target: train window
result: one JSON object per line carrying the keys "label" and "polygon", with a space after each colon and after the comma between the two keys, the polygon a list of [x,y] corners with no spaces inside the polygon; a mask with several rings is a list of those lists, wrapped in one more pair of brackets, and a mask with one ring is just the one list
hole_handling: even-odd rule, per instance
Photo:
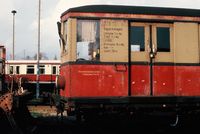
{"label": "train window", "polygon": [[27,68],[27,74],[34,74],[34,65],[28,65]]}
{"label": "train window", "polygon": [[16,74],[20,74],[20,66],[16,66]]}
{"label": "train window", "polygon": [[67,45],[67,30],[68,32],[67,28],[67,24],[68,24],[66,20],[63,24],[63,33],[64,45],[63,43],[64,47],[63,45],[63,51],[66,51],[68,46]]}
{"label": "train window", "polygon": [[45,74],[45,65],[41,65],[39,66],[40,74]]}
{"label": "train window", "polygon": [[52,74],[56,74],[56,66],[53,66],[52,69]]}
{"label": "train window", "polygon": [[131,51],[144,51],[145,47],[145,40],[144,42],[145,38],[145,28],[142,26],[131,26],[130,31],[130,39],[131,47]]}
{"label": "train window", "polygon": [[157,33],[157,51],[162,52],[170,52],[170,28],[168,27],[157,27],[156,31]]}
{"label": "train window", "polygon": [[13,67],[14,66],[10,66],[9,69],[9,74],[13,74],[13,70],[14,72]]}
{"label": "train window", "polygon": [[84,60],[93,60],[98,61],[100,57],[99,53],[100,53],[99,49],[100,49],[100,30],[99,20],[78,20],[77,23],[77,60],[81,59]]}

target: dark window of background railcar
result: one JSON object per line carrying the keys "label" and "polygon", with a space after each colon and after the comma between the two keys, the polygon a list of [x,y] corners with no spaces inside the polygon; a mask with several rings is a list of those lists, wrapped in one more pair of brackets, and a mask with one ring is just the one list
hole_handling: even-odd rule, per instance
{"label": "dark window of background railcar", "polygon": [[100,27],[99,20],[77,20],[77,60],[81,59],[84,60],[99,61],[100,55]]}
{"label": "dark window of background railcar", "polygon": [[26,73],[29,74],[34,74],[34,65],[27,65],[27,69]]}
{"label": "dark window of background railcar", "polygon": [[13,74],[13,66],[9,66],[9,74]]}
{"label": "dark window of background railcar", "polygon": [[157,34],[157,51],[162,52],[170,52],[170,28],[168,27],[157,27],[157,32],[156,30]]}
{"label": "dark window of background railcar", "polygon": [[41,65],[39,66],[40,74],[45,74],[45,65]]}
{"label": "dark window of background railcar", "polygon": [[56,71],[56,66],[53,66],[52,69],[52,74],[56,74],[57,70]]}
{"label": "dark window of background railcar", "polygon": [[16,74],[20,74],[20,66],[16,66]]}
{"label": "dark window of background railcar", "polygon": [[130,39],[131,47],[131,51],[144,51],[145,49],[145,35],[144,30],[145,32],[144,26],[131,26],[130,31]]}

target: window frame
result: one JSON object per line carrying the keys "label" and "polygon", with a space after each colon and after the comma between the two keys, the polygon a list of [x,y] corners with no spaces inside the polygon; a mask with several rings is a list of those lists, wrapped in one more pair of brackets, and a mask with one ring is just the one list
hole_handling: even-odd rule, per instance
{"label": "window frame", "polygon": [[[76,57],[76,61],[100,61],[100,19],[77,19],[76,24]],[[83,22],[94,22],[96,26],[94,27],[96,28],[95,33],[95,40],[94,42],[90,41],[79,41],[82,39],[80,39],[78,34],[80,29],[80,27],[79,29],[80,23],[78,23],[82,21]],[[87,57],[88,55],[88,59],[82,58],[78,58],[78,43],[79,45],[79,46],[86,44],[88,45],[88,50],[87,50],[88,52]],[[92,51],[90,54],[89,52],[92,50]],[[83,48],[84,50],[84,47]],[[89,49],[90,48],[92,49]]]}
{"label": "window frame", "polygon": [[40,74],[45,74],[46,69],[45,71],[45,65],[39,65],[39,70]]}
{"label": "window frame", "polygon": [[[170,52],[171,50],[171,45],[170,47],[171,42],[170,44],[170,27],[167,27],[160,26],[156,27],[156,42],[155,40],[157,47],[157,52]],[[158,35],[158,31],[159,29],[157,28],[163,28],[161,29],[166,28],[168,28],[168,33],[169,35],[168,36],[169,38],[167,39],[169,44],[167,44],[168,49],[167,47],[166,50],[162,50],[165,49],[160,47],[159,49],[159,43],[161,43],[157,41],[159,41],[159,38],[157,38],[161,35]],[[161,46],[164,44],[160,44]],[[163,40],[162,38],[161,40]],[[165,40],[165,39],[164,38],[164,40]]]}
{"label": "window frame", "polygon": [[[153,42],[152,42],[155,47],[157,52],[156,55],[155,62],[174,62],[174,24],[172,23],[154,23],[150,24],[152,25],[152,38]],[[163,27],[169,28],[169,33],[170,35],[169,34],[170,41],[169,39],[170,45],[170,51],[157,51],[157,27],[161,27],[165,28]]]}
{"label": "window frame", "polygon": [[[57,74],[57,66],[52,66],[52,72],[53,76],[55,74]],[[54,71],[54,69],[55,69],[55,70]]]}
{"label": "window frame", "polygon": [[[27,65],[26,70],[26,74],[31,74],[35,74],[35,66],[33,65]],[[33,70],[33,73],[31,71],[31,73],[28,71]]]}
{"label": "window frame", "polygon": [[[140,52],[145,51],[146,47],[145,46],[145,26],[140,25],[142,26],[137,25],[139,26],[135,25],[131,25],[130,28],[130,32],[129,30],[130,34],[130,45],[131,51],[138,51]],[[142,28],[143,28],[143,47],[144,47],[141,51],[141,45],[138,46],[140,46],[139,51],[138,48],[133,49],[135,50],[131,49],[134,47],[131,47],[136,45],[131,43],[132,41],[132,37],[134,34],[133,32],[132,34],[132,29],[133,27]],[[134,38],[134,37],[133,36],[133,38]]]}
{"label": "window frame", "polygon": [[20,74],[20,66],[16,66],[16,74]]}
{"label": "window frame", "polygon": [[9,74],[14,74],[14,66],[12,65],[10,66],[9,67]]}

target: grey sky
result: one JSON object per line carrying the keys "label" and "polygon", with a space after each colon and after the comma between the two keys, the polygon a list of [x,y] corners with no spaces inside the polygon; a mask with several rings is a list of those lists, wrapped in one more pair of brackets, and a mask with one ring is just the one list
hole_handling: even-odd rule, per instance
{"label": "grey sky", "polygon": [[[11,12],[14,8],[17,12],[15,18],[16,22],[15,23],[15,55],[16,59],[24,57],[24,51],[26,56],[32,56],[37,53],[37,36],[38,24],[37,26],[38,20],[38,0],[8,0],[4,1],[2,0],[0,7],[0,44],[6,46],[7,52],[7,58],[11,58],[10,57],[12,50],[12,14]],[[97,4],[112,4],[123,5],[146,6],[153,6],[170,7],[187,8],[200,9],[200,0],[42,0],[41,15],[41,52],[45,53],[50,59],[54,58],[56,54],[59,58],[59,47],[56,22],[60,20],[60,14],[69,8],[82,5]]]}

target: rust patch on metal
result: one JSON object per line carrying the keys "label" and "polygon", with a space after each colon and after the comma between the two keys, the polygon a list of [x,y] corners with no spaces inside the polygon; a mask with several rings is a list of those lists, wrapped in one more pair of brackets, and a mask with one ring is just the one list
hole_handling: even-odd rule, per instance
{"label": "rust patch on metal", "polygon": [[64,15],[61,19],[63,21],[64,21],[71,17],[90,17],[107,18],[113,18],[130,19],[136,19],[153,20],[158,20],[175,21],[185,21],[200,22],[200,17],[181,16],[177,16],[163,15],[155,15],[139,14],[122,14],[118,13],[120,14],[112,13],[92,13],[84,12],[78,13],[70,12],[72,13],[68,13]]}
{"label": "rust patch on metal", "polygon": [[9,92],[5,94],[0,97],[0,107],[5,113],[9,113],[11,111],[13,103],[13,94]]}

